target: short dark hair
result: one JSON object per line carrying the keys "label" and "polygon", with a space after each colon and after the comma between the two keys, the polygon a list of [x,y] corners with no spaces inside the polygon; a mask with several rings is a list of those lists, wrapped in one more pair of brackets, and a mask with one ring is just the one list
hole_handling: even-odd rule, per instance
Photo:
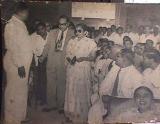
{"label": "short dark hair", "polygon": [[[133,45],[133,42],[129,36],[124,36],[123,39],[123,45],[128,41]],[[124,40],[124,38],[127,38],[128,40]]]}
{"label": "short dark hair", "polygon": [[132,50],[126,49],[122,49],[120,53],[122,56],[123,57],[127,58],[132,64],[134,63],[133,60],[134,62],[133,57],[134,59],[134,54]]}
{"label": "short dark hair", "polygon": [[141,86],[137,88],[134,92],[134,98],[136,98],[136,94],[138,90],[142,89],[147,90],[151,95],[153,99],[154,97],[153,92],[151,91],[152,90],[145,86]]}
{"label": "short dark hair", "polygon": [[35,28],[37,30],[39,26],[41,26],[46,27],[45,23],[41,22],[37,24]]}
{"label": "short dark hair", "polygon": [[160,63],[160,52],[158,50],[154,49],[147,51],[144,52],[144,54],[147,58],[152,59],[157,63]]}
{"label": "short dark hair", "polygon": [[83,23],[80,23],[75,26],[77,27],[82,27],[83,31],[88,31],[88,29],[87,25]]}
{"label": "short dark hair", "polygon": [[26,3],[24,2],[18,2],[16,6],[15,7],[15,14],[16,14],[23,11],[28,11],[29,9]]}
{"label": "short dark hair", "polygon": [[61,15],[59,18],[59,20],[62,19],[66,19],[67,22],[70,22],[69,18],[67,18],[69,17],[65,15]]}

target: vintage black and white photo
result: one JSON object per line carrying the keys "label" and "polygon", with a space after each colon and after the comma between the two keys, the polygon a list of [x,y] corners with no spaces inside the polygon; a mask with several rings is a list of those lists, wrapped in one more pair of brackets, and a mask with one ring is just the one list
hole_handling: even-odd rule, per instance
{"label": "vintage black and white photo", "polygon": [[74,2],[70,1],[66,2],[58,1],[19,1],[3,0],[1,5],[2,43],[3,65],[2,97],[1,124],[88,124],[123,123],[160,123],[160,13],[160,4],[143,4],[121,3],[93,2]]}

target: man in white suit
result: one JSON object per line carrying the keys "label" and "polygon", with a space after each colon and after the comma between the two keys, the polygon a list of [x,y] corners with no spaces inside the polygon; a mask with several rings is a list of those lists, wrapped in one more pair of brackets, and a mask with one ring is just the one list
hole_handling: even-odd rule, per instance
{"label": "man in white suit", "polygon": [[22,121],[25,120],[26,116],[27,103],[28,93],[28,80],[29,70],[32,58],[32,49],[30,41],[30,37],[27,30],[26,26],[24,22],[27,19],[28,15],[28,8],[25,3],[19,2],[16,8],[16,9],[15,13],[9,21],[5,28],[5,33],[4,31],[5,39],[5,44],[7,51],[5,56],[4,57],[4,67],[6,74],[6,79],[7,83],[5,91],[5,123],[8,124],[21,124]]}

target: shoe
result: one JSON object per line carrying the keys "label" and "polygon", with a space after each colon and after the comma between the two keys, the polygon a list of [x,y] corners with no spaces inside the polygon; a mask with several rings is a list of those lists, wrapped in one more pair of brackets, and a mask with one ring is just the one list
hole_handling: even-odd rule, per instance
{"label": "shoe", "polygon": [[59,109],[61,110],[58,110],[59,114],[64,114],[64,110],[63,109]]}
{"label": "shoe", "polygon": [[22,121],[21,120],[21,124],[25,124],[30,122],[33,121],[29,118],[26,119]]}
{"label": "shoe", "polygon": [[72,123],[72,120],[67,117],[65,119],[66,124],[67,123]]}
{"label": "shoe", "polygon": [[42,112],[49,112],[57,110],[57,108],[55,107],[53,108],[44,108],[43,107]]}

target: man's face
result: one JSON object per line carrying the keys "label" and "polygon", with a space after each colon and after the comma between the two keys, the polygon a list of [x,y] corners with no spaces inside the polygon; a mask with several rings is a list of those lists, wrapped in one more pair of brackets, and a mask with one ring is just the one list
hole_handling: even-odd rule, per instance
{"label": "man's face", "polygon": [[111,26],[111,31],[114,32],[116,32],[116,26],[114,25]]}
{"label": "man's face", "polygon": [[78,38],[82,38],[87,35],[85,33],[81,26],[77,26],[79,27],[76,27],[76,35]]}
{"label": "man's face", "polygon": [[125,45],[124,43],[125,48],[130,49],[132,49],[132,43],[129,41],[125,41]]}
{"label": "man's face", "polygon": [[144,89],[139,89],[136,93],[135,98],[135,102],[139,110],[140,109],[142,111],[144,111],[150,108],[152,103],[152,96],[150,92]]}
{"label": "man's face", "polygon": [[122,53],[118,53],[116,57],[116,64],[121,67],[123,66],[124,60],[121,54]]}
{"label": "man's face", "polygon": [[68,27],[69,23],[68,25],[67,19],[63,18],[62,17],[59,21],[59,29],[63,31],[65,31]]}
{"label": "man's face", "polygon": [[50,32],[51,28],[51,25],[48,23],[46,23],[46,31],[49,32]]}
{"label": "man's face", "polygon": [[141,25],[138,29],[139,34],[140,33],[144,33],[144,27],[142,26]]}
{"label": "man's face", "polygon": [[144,54],[143,58],[143,62],[145,66],[146,67],[150,67],[152,63],[152,60],[150,59]]}
{"label": "man's face", "polygon": [[153,33],[157,35],[158,35],[159,31],[160,30],[156,27],[153,28]]}
{"label": "man's face", "polygon": [[102,54],[105,60],[106,59],[109,57],[110,52],[111,52],[108,48],[104,47],[102,50]]}
{"label": "man's face", "polygon": [[134,51],[134,52],[138,54],[138,55],[142,55],[145,49],[145,47],[141,45],[137,44],[136,46],[135,44]]}
{"label": "man's face", "polygon": [[123,32],[123,28],[118,28],[117,31],[118,34],[122,34]]}
{"label": "man's face", "polygon": [[144,32],[146,34],[150,34],[150,27],[146,26],[148,27],[145,27]]}
{"label": "man's face", "polygon": [[43,26],[38,26],[37,30],[37,34],[43,36],[46,32],[46,28]]}
{"label": "man's face", "polygon": [[25,21],[29,18],[28,17],[29,13],[28,10],[24,10],[18,13],[18,14],[24,22]]}
{"label": "man's face", "polygon": [[113,33],[112,32],[111,28],[108,28],[107,33],[108,37],[109,36]]}
{"label": "man's face", "polygon": [[151,40],[147,40],[146,43],[146,48],[153,48],[153,41]]}

